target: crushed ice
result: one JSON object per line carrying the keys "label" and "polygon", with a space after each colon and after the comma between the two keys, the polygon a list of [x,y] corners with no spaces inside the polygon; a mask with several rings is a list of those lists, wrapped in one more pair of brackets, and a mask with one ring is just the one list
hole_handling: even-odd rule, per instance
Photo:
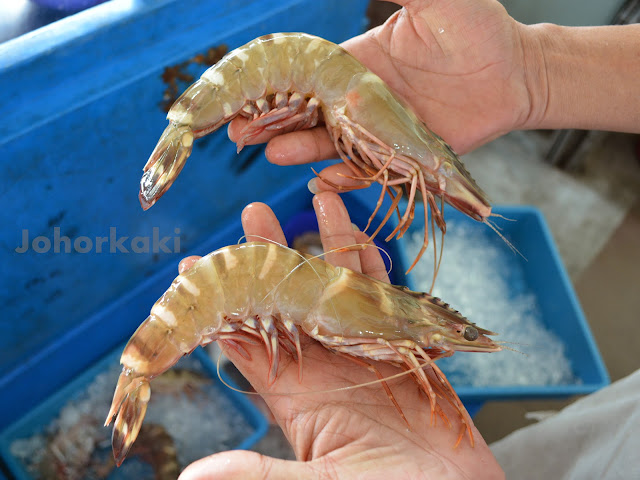
{"label": "crushed ice", "polygon": [[[96,376],[87,389],[69,400],[50,423],[30,437],[17,439],[11,443],[10,451],[25,467],[27,471],[34,479],[61,478],[61,471],[52,471],[50,458],[46,455],[53,450],[55,455],[65,459],[64,477],[90,479],[108,478],[112,480],[134,478],[141,480],[156,477],[149,465],[134,457],[127,459],[119,469],[114,469],[111,460],[111,427],[101,427],[110,404],[121,367],[115,363],[112,367]],[[196,460],[216,452],[235,448],[252,433],[253,429],[228,397],[209,379],[197,385],[197,389],[167,390],[167,385],[154,389],[154,383],[162,380],[162,376],[151,382],[152,395],[143,425],[154,424],[161,425],[172,438],[176,449],[180,471]],[[203,378],[207,375],[198,360],[185,357],[173,368],[195,372]],[[54,439],[64,446],[73,445],[71,449],[50,448]],[[82,453],[88,446],[91,453],[91,466],[87,469],[86,465],[90,460]]]}
{"label": "crushed ice", "polygon": [[[564,345],[558,337],[544,326],[538,302],[545,299],[538,299],[527,284],[522,265],[514,253],[496,236],[484,226],[452,221],[448,223],[445,239],[445,250],[433,293],[448,303],[480,327],[501,334],[493,339],[516,343],[510,346],[525,354],[505,350],[494,353],[457,352],[451,357],[437,361],[453,385],[488,386],[544,385],[576,383]],[[429,291],[433,275],[433,257],[426,253],[411,272],[417,290]],[[406,237],[408,256],[412,259],[418,252],[423,242],[423,232],[414,232]]]}

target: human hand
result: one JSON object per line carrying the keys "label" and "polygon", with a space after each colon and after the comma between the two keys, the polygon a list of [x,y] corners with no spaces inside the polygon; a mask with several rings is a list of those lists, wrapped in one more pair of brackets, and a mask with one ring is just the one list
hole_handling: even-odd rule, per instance
{"label": "human hand", "polygon": [[[523,26],[512,19],[499,2],[492,0],[393,0],[404,7],[389,18],[385,24],[343,43],[345,48],[381,78],[413,107],[420,118],[458,152],[462,154],[513,129],[524,128],[531,119],[533,106],[524,67],[526,43],[523,39]],[[270,139],[265,153],[272,163],[287,165],[304,163],[338,157],[324,126],[313,129],[279,135],[267,132],[254,138],[251,143],[261,143]],[[229,126],[229,137],[236,142],[247,120],[238,116]]]}
{"label": "human hand", "polygon": [[[428,401],[409,375],[388,382],[411,427],[410,431],[380,385],[329,393],[313,393],[361,384],[377,379],[372,373],[349,360],[330,352],[318,343],[305,336],[302,340],[303,380],[299,382],[298,367],[288,355],[282,354],[278,376],[272,386],[268,384],[268,359],[262,346],[246,346],[253,359],[248,361],[231,348],[221,345],[225,353],[257,390],[264,393],[264,399],[293,447],[298,461],[279,460],[248,451],[222,452],[198,461],[188,467],[180,476],[180,480],[225,479],[281,479],[352,478],[385,479],[391,478],[418,479],[503,478],[503,473],[483,439],[474,426],[475,448],[465,438],[457,448],[453,448],[461,425],[455,410],[443,401],[441,405],[452,424],[450,428],[440,419],[432,426]],[[326,192],[316,196],[313,202],[325,251],[365,241],[367,236],[353,228],[344,204],[335,193]],[[255,203],[246,207],[242,215],[243,226],[249,242],[258,235],[285,244],[285,238],[277,219],[267,205]],[[375,248],[356,251],[327,254],[326,260],[388,282],[383,261]],[[385,377],[399,372],[398,368],[385,364],[375,364]],[[198,257],[189,257],[180,263],[180,272],[189,268]],[[302,391],[304,395],[286,395]]]}

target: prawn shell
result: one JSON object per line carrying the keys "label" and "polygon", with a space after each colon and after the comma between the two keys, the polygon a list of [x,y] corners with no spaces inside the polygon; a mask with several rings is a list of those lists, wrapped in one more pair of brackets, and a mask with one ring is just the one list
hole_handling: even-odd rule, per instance
{"label": "prawn shell", "polygon": [[[434,414],[436,395],[416,358],[421,358],[436,372],[430,353],[436,356],[451,355],[455,350],[478,351],[497,351],[501,348],[492,342],[481,329],[467,331],[471,324],[458,312],[434,297],[394,286],[279,245],[261,241],[221,248],[201,258],[187,271],[177,277],[159,300],[152,306],[150,316],[140,325],[127,344],[121,358],[122,368],[105,425],[115,420],[112,442],[115,459],[119,466],[131,448],[142,423],[150,396],[150,381],[170,368],[199,345],[216,340],[230,340],[240,353],[247,353],[238,342],[256,343],[256,337],[264,342],[269,363],[269,382],[277,378],[280,347],[293,354],[301,366],[302,354],[299,331],[304,331],[328,349],[345,354],[419,369],[419,385],[428,396]],[[437,391],[455,406],[472,441],[470,421],[458,397],[441,373],[436,373]]]}

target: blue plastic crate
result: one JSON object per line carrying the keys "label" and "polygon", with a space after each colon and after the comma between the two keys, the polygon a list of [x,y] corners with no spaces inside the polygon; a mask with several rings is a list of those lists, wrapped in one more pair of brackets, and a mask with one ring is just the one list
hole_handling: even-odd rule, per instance
{"label": "blue plastic crate", "polygon": [[[461,398],[467,406],[497,399],[558,398],[594,392],[610,383],[607,372],[588,325],[543,216],[537,208],[529,206],[496,206],[492,211],[512,221],[495,220],[504,236],[522,253],[523,257],[515,253],[511,257],[511,268],[523,271],[525,285],[509,284],[510,296],[525,288],[533,292],[539,305],[544,326],[562,341],[575,378],[575,382],[552,385],[476,386],[452,383]],[[468,225],[477,233],[487,233],[489,227],[473,220],[447,205],[444,213],[448,223],[461,226]],[[406,239],[399,239],[401,267],[405,269],[414,261],[407,252]],[[420,204],[416,208],[413,229],[423,228],[423,208]],[[516,331],[511,334],[516,336],[507,338],[506,332],[497,332],[503,334],[504,339],[524,343],[520,349],[535,348],[535,345],[527,345],[526,339],[519,339]],[[414,276],[410,272],[406,277],[407,286],[415,290],[421,289],[415,282]],[[508,249],[505,242],[497,235],[490,233],[495,243],[504,249]],[[443,298],[448,302],[455,304],[455,298]],[[445,258],[447,253],[445,236]]]}
{"label": "blue plastic crate", "polygon": [[[139,1],[113,0],[0,44],[0,113],[6,121],[0,123],[0,220],[5,227],[0,233],[0,242],[5,246],[0,253],[0,301],[4,307],[0,320],[0,404],[0,430],[116,346],[146,315],[151,304],[167,286],[157,278],[173,278],[178,260],[208,239],[212,232],[226,232],[249,201],[264,200],[310,174],[308,167],[277,167],[266,162],[262,147],[247,147],[239,156],[223,130],[196,142],[190,161],[176,183],[154,208],[143,213],[137,198],[141,169],[166,125],[162,104],[167,86],[161,78],[165,67],[179,64],[222,44],[231,50],[263,34],[280,31],[306,31],[338,42],[362,32],[367,1],[257,0],[151,0]],[[125,245],[130,253],[96,253],[98,237],[110,237],[113,227],[118,238],[147,237],[169,238],[169,252],[132,253],[131,243]],[[73,242],[82,236],[95,241],[90,253],[54,253],[55,232]],[[17,253],[25,229],[31,238],[46,236],[52,245],[47,253]],[[186,70],[197,77],[206,66],[191,65]],[[178,241],[180,253],[174,253]]]}
{"label": "blue plastic crate", "polygon": [[[28,438],[37,433],[41,433],[46,426],[59,415],[60,411],[69,401],[77,398],[94,380],[97,376],[118,364],[122,348],[116,350],[27,414],[12,424],[0,434],[0,454],[13,475],[17,480],[28,480],[32,478],[25,465],[11,453],[11,445],[15,440]],[[236,411],[214,412],[207,412],[212,415],[219,415],[223,414],[241,416],[252,431],[233,447],[237,449],[248,449],[264,436],[268,429],[268,421],[246,396],[228,388],[220,382],[217,376],[216,367],[204,351],[199,348],[190,356],[196,360],[206,375],[211,378],[216,390],[210,395],[218,395],[228,398],[232,407]],[[153,400],[153,381],[151,385],[152,395],[152,401],[147,412],[149,414],[154,407]],[[229,378],[223,378],[226,383],[235,386]],[[105,416],[109,405],[104,405]],[[210,432],[211,436],[215,438],[216,432]],[[95,408],[101,408],[97,404]],[[184,468],[188,465],[180,465]]]}
{"label": "blue plastic crate", "polygon": [[[6,120],[0,126],[0,219],[5,227],[0,234],[4,248],[0,253],[1,301],[0,331],[0,429],[26,413],[119,344],[148,314],[150,307],[176,276],[178,260],[189,253],[203,254],[236,241],[242,235],[239,212],[250,200],[271,203],[283,224],[312,206],[305,182],[311,175],[307,166],[279,168],[266,162],[262,147],[247,147],[238,157],[224,130],[198,141],[188,164],[176,183],[154,208],[144,213],[136,200],[141,168],[167,123],[161,105],[167,85],[160,79],[165,67],[179,64],[215,46],[226,45],[230,50],[262,34],[278,31],[306,31],[338,42],[361,32],[368,1],[256,0],[148,0],[136,2],[112,0],[0,45],[0,112]],[[548,326],[565,340],[582,384],[559,387],[476,389],[459,386],[462,398],[483,400],[519,396],[557,396],[591,392],[609,381],[548,232],[538,213],[497,209],[518,222],[505,224],[505,231],[528,258],[529,277],[542,298],[553,298],[554,302],[542,302],[546,319],[563,318],[562,322],[549,321]],[[61,236],[94,238],[109,235],[112,226],[120,236],[153,238],[154,228],[173,245],[179,239],[180,253],[17,253],[25,228],[32,238],[42,235],[53,239],[56,226]],[[363,227],[377,198],[377,188],[344,196],[354,221]],[[393,267],[394,283],[411,285],[411,277],[404,279],[406,264]],[[402,259],[402,243],[391,242],[387,247],[393,257]],[[188,72],[197,77],[204,68],[191,65]],[[393,228],[393,219],[379,238]],[[447,218],[456,218],[457,213],[448,211]],[[422,217],[416,212],[416,226]]]}
{"label": "blue plastic crate", "polygon": [[56,9],[68,12],[72,12],[77,11],[88,8],[107,1],[108,0],[32,0],[33,2],[38,4],[49,8]]}
{"label": "blue plastic crate", "polygon": [[[0,433],[0,452],[13,474],[22,480],[29,478],[22,467],[10,454],[8,448],[13,438],[26,436],[48,422],[60,408],[80,387],[86,385],[108,362],[115,363],[122,347],[65,387],[64,376],[77,364],[87,366],[88,359],[107,345],[118,344],[132,333],[145,318],[156,299],[166,290],[177,273],[177,264],[170,264],[105,309],[74,327],[4,377],[0,390],[3,394],[3,407],[0,411],[0,425],[6,428]],[[283,225],[291,224],[300,214],[312,210],[312,196],[306,188],[307,181],[303,178],[267,200]],[[184,254],[205,254],[223,246],[237,242],[243,234],[239,216],[237,216],[198,247]],[[377,192],[370,190],[344,195],[344,200],[354,222],[362,227],[366,224],[372,203],[376,198]],[[254,417],[250,407],[247,414],[256,426],[256,432],[237,448],[246,448],[263,434],[262,417]],[[396,262],[400,255],[395,242],[387,243],[379,241]],[[396,283],[405,283],[401,268],[394,268],[391,279]],[[381,231],[381,238],[390,233],[393,227],[392,222]],[[247,401],[243,396],[229,390],[228,395],[242,397],[239,404],[244,405]],[[379,215],[373,222],[381,221]],[[50,392],[58,390],[51,397]]]}

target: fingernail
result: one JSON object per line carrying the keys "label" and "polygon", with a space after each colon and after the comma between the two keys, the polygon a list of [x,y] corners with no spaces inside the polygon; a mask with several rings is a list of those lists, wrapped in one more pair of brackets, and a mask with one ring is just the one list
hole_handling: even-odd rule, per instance
{"label": "fingernail", "polygon": [[308,189],[311,193],[315,195],[315,194],[319,193],[319,191],[317,187],[316,178],[311,178],[313,179],[310,179],[307,185]]}
{"label": "fingernail", "polygon": [[356,224],[352,223],[351,224],[354,231],[359,232],[360,230],[358,226]]}

